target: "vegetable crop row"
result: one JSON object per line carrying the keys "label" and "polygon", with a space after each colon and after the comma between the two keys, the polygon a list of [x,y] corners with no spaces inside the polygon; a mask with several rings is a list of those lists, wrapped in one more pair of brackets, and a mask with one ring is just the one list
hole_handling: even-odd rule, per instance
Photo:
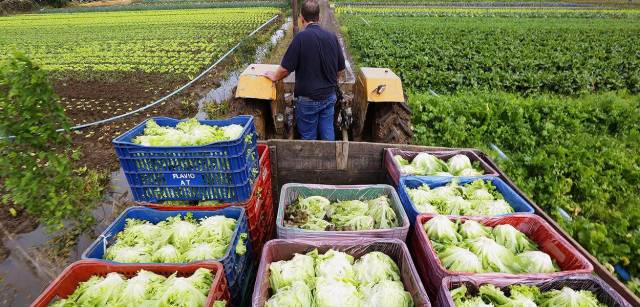
{"label": "vegetable crop row", "polygon": [[431,89],[439,93],[452,93],[459,90],[474,89],[499,90],[526,94],[553,93],[574,95],[580,93],[627,89],[632,92],[640,92],[640,19],[529,18],[405,17],[366,17],[342,15],[341,19],[354,61],[362,66],[390,68],[402,78],[404,86],[411,91],[426,91]]}
{"label": "vegetable crop row", "polygon": [[61,14],[37,14],[0,18],[0,54],[5,54],[10,50],[15,49],[25,53],[49,71],[68,73],[86,71],[168,73],[183,76],[193,75],[217,58],[241,38],[279,12],[278,8],[223,8],[219,9],[170,10]]}
{"label": "vegetable crop row", "polygon": [[336,11],[341,14],[351,15],[372,16],[413,16],[436,17],[537,17],[541,18],[556,17],[608,18],[636,18],[640,17],[640,10],[626,9],[602,8],[593,9],[585,8],[515,8],[504,7],[484,8],[477,8],[451,7],[447,8],[439,7],[400,7],[378,6],[339,6]]}

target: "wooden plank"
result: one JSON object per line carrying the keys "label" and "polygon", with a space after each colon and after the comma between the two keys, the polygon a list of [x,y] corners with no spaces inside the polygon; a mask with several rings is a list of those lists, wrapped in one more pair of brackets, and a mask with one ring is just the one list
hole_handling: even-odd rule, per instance
{"label": "wooden plank", "polygon": [[312,144],[296,144],[295,141],[287,141],[287,142],[275,144],[278,148],[278,164],[280,169],[306,169],[310,170],[317,169],[329,169],[334,170],[336,169],[335,148],[335,142],[323,142],[322,146],[316,146]]}
{"label": "wooden plank", "polygon": [[335,152],[336,154],[336,169],[339,170],[346,170],[347,168],[348,163],[349,159],[349,142],[344,142],[340,141],[342,142],[336,142],[336,148]]}

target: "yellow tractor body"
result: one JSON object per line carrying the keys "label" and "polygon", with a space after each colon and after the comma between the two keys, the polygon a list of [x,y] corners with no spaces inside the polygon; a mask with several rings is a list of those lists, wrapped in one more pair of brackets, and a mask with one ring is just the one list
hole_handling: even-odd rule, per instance
{"label": "yellow tractor body", "polygon": [[[342,103],[336,104],[336,135],[342,133],[342,139],[349,138],[360,141],[365,140],[392,143],[407,143],[411,141],[412,132],[410,126],[410,111],[406,104],[401,80],[392,70],[385,68],[377,68],[365,67],[360,69],[355,80],[339,85],[345,94]],[[231,102],[230,110],[234,113],[254,115],[256,127],[261,138],[292,138],[295,122],[293,115],[294,105],[290,99],[285,99],[285,87],[283,81],[273,82],[263,75],[268,71],[275,71],[278,65],[258,64],[251,64],[240,75],[235,95],[235,100]]]}

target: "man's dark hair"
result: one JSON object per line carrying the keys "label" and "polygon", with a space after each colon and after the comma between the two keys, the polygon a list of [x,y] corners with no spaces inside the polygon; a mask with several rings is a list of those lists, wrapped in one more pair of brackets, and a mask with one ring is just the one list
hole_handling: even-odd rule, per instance
{"label": "man's dark hair", "polygon": [[318,22],[319,20],[320,11],[319,4],[317,0],[307,0],[303,2],[301,9],[301,14],[306,21],[309,22]]}

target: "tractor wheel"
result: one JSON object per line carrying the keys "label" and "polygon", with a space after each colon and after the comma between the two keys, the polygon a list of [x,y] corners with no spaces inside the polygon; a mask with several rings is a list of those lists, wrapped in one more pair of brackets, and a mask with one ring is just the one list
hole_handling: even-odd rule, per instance
{"label": "tractor wheel", "polygon": [[413,134],[411,127],[411,111],[406,103],[376,103],[374,107],[374,120],[372,130],[372,137],[374,142],[398,144],[410,144],[412,140]]}
{"label": "tractor wheel", "polygon": [[239,98],[234,98],[230,101],[229,108],[229,112],[230,116],[241,115],[252,115],[254,118],[254,122],[259,139],[264,140],[269,138],[268,131],[270,130],[267,128],[270,117],[270,103],[265,101]]}

